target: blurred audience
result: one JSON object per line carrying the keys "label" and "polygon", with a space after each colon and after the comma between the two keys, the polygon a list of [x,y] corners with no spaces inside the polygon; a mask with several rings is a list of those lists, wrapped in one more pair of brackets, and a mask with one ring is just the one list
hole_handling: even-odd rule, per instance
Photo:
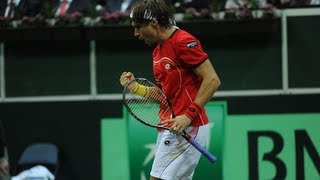
{"label": "blurred audience", "polygon": [[286,8],[290,6],[290,0],[267,0],[266,2],[269,4],[271,4],[276,7],[280,9]]}
{"label": "blurred audience", "polygon": [[0,12],[2,17],[5,17],[12,18],[14,15],[15,6],[17,6],[21,3],[18,2],[17,4],[15,1],[11,0],[0,0]]}
{"label": "blurred audience", "polygon": [[[20,19],[25,16],[29,17],[33,17],[39,14],[45,15],[47,17],[54,17],[69,15],[76,13],[79,13],[84,16],[89,16],[94,12],[98,12],[98,15],[104,15],[105,13],[128,12],[132,6],[137,0],[0,0],[0,16],[3,17],[16,19]],[[234,12],[240,9],[257,9],[263,7],[266,5],[272,5],[281,9],[291,7],[301,7],[320,6],[320,0],[165,0],[167,4],[172,4],[168,7],[174,7],[174,10],[179,13],[185,13],[187,9],[192,8],[200,12],[203,9],[210,9],[216,11],[221,11]]]}
{"label": "blurred audience", "polygon": [[72,14],[77,12],[83,14],[81,15],[85,16],[89,15],[92,4],[90,0],[53,0],[53,7],[55,11],[55,16],[63,16]]}
{"label": "blurred audience", "polygon": [[[89,14],[92,7],[91,0],[0,0],[0,16],[9,18],[13,18],[18,19],[24,16],[30,17],[35,16],[40,13],[45,15],[49,14],[53,14],[55,16],[61,16],[68,15],[72,14],[76,12],[80,13],[85,16]],[[53,12],[47,12],[51,10]]]}
{"label": "blurred audience", "polygon": [[320,5],[320,0],[311,0],[310,5]]}
{"label": "blurred audience", "polygon": [[252,9],[263,9],[267,7],[275,7],[279,9],[289,7],[290,5],[290,0],[227,0],[224,8],[226,9],[224,10],[228,10],[245,9],[245,8]]}
{"label": "blurred audience", "polygon": [[7,145],[5,136],[4,127],[2,122],[0,119],[0,180],[9,180],[11,179],[10,174],[10,168],[9,164],[8,157]]}
{"label": "blurred audience", "polygon": [[166,2],[171,4],[175,6],[177,12],[185,12],[187,8],[188,9],[193,8],[198,11],[201,11],[201,9],[209,9],[212,0],[172,0],[174,1],[167,0]]}
{"label": "blurred audience", "polygon": [[16,176],[12,176],[11,180],[54,180],[55,178],[55,177],[45,166],[39,165],[37,165],[29,169],[25,170],[21,172],[17,175]]}
{"label": "blurred audience", "polygon": [[290,0],[290,7],[299,7],[314,6],[319,6],[320,4],[320,0]]}
{"label": "blurred audience", "polygon": [[227,10],[232,9],[240,9],[244,7],[248,7],[246,6],[250,3],[249,2],[248,0],[227,0],[225,4],[225,7],[223,7]]}
{"label": "blurred audience", "polygon": [[97,6],[96,7],[97,10],[101,12],[101,11],[105,13],[124,12],[129,11],[132,6],[137,0],[94,0],[94,2]]}
{"label": "blurred audience", "polygon": [[42,1],[40,0],[0,0],[0,16],[10,18],[20,18],[23,16],[33,16],[40,12],[42,7],[41,6]]}
{"label": "blurred audience", "polygon": [[44,3],[48,0],[21,0],[20,2],[22,10],[21,16],[27,16],[31,17],[43,12]]}

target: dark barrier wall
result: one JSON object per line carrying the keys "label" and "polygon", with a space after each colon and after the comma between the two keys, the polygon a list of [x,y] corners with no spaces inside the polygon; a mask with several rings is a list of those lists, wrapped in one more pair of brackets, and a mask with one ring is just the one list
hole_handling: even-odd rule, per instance
{"label": "dark barrier wall", "polygon": [[[122,106],[121,101],[81,101],[77,102],[56,102],[0,103],[0,117],[5,127],[10,157],[10,164],[14,167],[20,154],[27,144],[37,141],[48,141],[56,143],[60,147],[62,155],[61,168],[58,174],[58,180],[85,180],[92,179],[97,180],[101,179],[100,125],[100,119],[110,117],[122,117]],[[216,100],[223,100],[227,101],[228,107],[228,114],[254,114],[289,113],[297,113],[320,112],[318,104],[320,100],[320,95],[312,95],[304,96],[277,96],[255,97],[216,98]],[[121,129],[116,129],[113,131],[121,131]]]}
{"label": "dark barrier wall", "polygon": [[[97,90],[98,94],[120,93],[121,89],[118,83],[118,77],[122,71],[133,71],[137,76],[152,77],[151,60],[151,50],[143,41],[133,40],[133,28],[127,25],[123,31],[114,31],[114,37],[103,38],[109,32],[102,28],[102,32],[96,34],[95,48],[90,47],[90,40],[81,36],[80,39],[66,40],[62,37],[50,40],[44,38],[43,40],[21,39],[21,41],[10,40],[4,42],[5,75],[6,81],[6,97],[57,95],[69,95],[90,94],[90,69],[89,65],[90,53],[95,53],[96,60]],[[202,41],[203,48],[208,52],[210,58],[224,82],[220,90],[281,89],[281,28],[280,19],[272,19],[236,22],[211,22],[184,23],[179,26],[191,32]],[[65,38],[70,36],[67,28]],[[274,73],[263,73],[270,70]],[[25,33],[25,38],[30,37]],[[124,35],[126,39],[122,39]]]}
{"label": "dark barrier wall", "polygon": [[[97,93],[102,94],[117,93],[122,90],[117,82],[120,72],[129,70],[135,72],[137,76],[152,77],[151,64],[151,49],[141,41],[132,40],[132,27],[124,27],[124,31],[114,34],[115,38],[104,38],[103,32],[108,33],[107,29],[97,34],[95,48],[91,49],[89,40],[85,38],[74,40],[65,40],[61,39],[45,40],[4,41],[5,74],[6,82],[6,97],[54,95],[69,95],[90,94],[90,74],[89,61],[90,53],[94,50],[96,57]],[[282,89],[282,57],[281,26],[280,19],[259,21],[214,23],[189,23],[181,24],[181,27],[193,32],[202,42],[203,47],[208,53],[211,60],[219,74],[223,83],[220,90],[261,90]],[[320,27],[318,22],[320,16],[310,17],[288,17],[288,38],[289,88],[319,87],[320,81],[318,77],[319,57],[317,44],[320,40],[319,31]]]}
{"label": "dark barrier wall", "polygon": [[302,17],[289,17],[287,23],[289,31],[288,32],[288,57],[290,61],[290,68],[289,72],[291,77],[289,84],[290,87],[320,87],[319,71],[316,67],[320,67],[319,54],[319,45],[318,45],[320,38],[319,30],[320,32],[320,26],[319,22],[320,16],[304,16]]}

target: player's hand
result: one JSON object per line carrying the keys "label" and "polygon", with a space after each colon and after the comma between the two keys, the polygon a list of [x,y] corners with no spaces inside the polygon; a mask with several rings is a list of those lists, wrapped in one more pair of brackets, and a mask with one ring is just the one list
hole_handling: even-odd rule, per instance
{"label": "player's hand", "polygon": [[129,82],[135,78],[133,73],[131,72],[123,72],[120,77],[120,83],[123,87],[127,85]]}
{"label": "player's hand", "polygon": [[161,122],[160,124],[164,124],[171,123],[172,125],[169,129],[170,132],[177,134],[181,134],[185,128],[186,128],[191,124],[192,120],[190,119],[185,115],[181,115],[179,116],[178,116],[172,119],[166,120]]}

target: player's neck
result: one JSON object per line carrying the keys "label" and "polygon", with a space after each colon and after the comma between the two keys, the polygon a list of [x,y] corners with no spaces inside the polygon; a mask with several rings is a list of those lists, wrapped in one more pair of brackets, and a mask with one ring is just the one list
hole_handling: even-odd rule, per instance
{"label": "player's neck", "polygon": [[176,31],[176,28],[172,27],[167,29],[166,29],[161,32],[160,38],[161,40],[159,42],[160,45],[164,43],[165,41],[166,43],[166,40],[170,38],[172,34]]}

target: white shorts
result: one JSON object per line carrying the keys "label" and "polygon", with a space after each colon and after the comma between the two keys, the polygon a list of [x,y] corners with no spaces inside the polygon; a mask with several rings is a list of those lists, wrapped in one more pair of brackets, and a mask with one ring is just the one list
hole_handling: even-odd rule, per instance
{"label": "white shorts", "polygon": [[[156,145],[155,156],[150,175],[154,177],[166,180],[191,180],[193,176],[196,167],[200,159],[201,153],[182,137],[169,132],[167,129],[158,133]],[[185,131],[198,141],[204,147],[209,136],[209,124],[197,127],[190,126]]]}

